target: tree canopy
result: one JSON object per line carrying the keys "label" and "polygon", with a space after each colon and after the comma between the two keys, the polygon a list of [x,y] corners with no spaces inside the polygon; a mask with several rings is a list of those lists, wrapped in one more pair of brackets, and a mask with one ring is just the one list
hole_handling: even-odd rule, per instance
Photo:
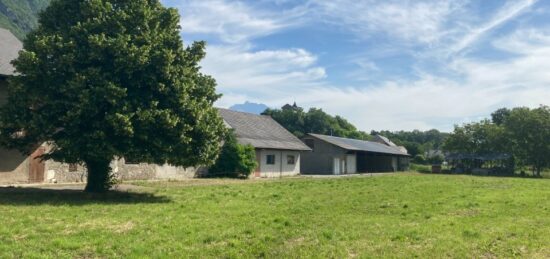
{"label": "tree canopy", "polygon": [[300,107],[295,106],[293,107],[285,107],[281,109],[267,109],[261,114],[271,116],[276,121],[300,139],[308,133],[312,133],[359,139],[367,140],[369,136],[366,132],[360,131],[353,125],[341,116],[333,116],[328,114],[321,109],[315,108],[311,108],[306,112]]}
{"label": "tree canopy", "polygon": [[108,187],[109,163],[113,158],[126,157],[135,161],[182,166],[207,165],[212,163],[218,155],[225,132],[223,122],[212,105],[220,97],[215,91],[215,79],[200,72],[199,62],[205,55],[205,42],[197,42],[185,49],[180,37],[179,16],[176,10],[163,7],[158,0],[97,0],[89,1],[55,0],[40,16],[40,26],[24,39],[24,50],[14,62],[18,74],[10,82],[8,103],[0,112],[0,134],[2,144],[28,152],[39,143],[48,142],[52,148],[43,158],[72,163],[84,163],[88,170],[88,191],[105,191]]}
{"label": "tree canopy", "polygon": [[550,108],[547,106],[540,106],[539,108],[531,109],[524,107],[509,109],[503,108],[496,111],[491,115],[492,119],[456,126],[454,131],[447,139],[444,146],[447,151],[453,152],[475,154],[506,153],[513,156],[520,164],[532,167],[534,173],[539,176],[544,167],[550,166]]}

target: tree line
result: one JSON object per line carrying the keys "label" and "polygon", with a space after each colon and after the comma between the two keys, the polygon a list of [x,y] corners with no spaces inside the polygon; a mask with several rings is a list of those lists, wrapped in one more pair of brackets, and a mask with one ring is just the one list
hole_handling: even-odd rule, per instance
{"label": "tree line", "polygon": [[550,165],[550,108],[547,106],[542,106],[532,109],[525,107],[521,107],[510,109],[504,108],[497,110],[491,114],[491,119],[482,120],[478,122],[468,123],[460,126],[456,125],[453,132],[450,134],[444,143],[443,148],[449,152],[484,155],[487,154],[507,154],[512,156],[519,168],[530,167],[534,175],[540,176],[543,170]]}
{"label": "tree line", "polygon": [[338,115],[334,116],[328,114],[321,109],[317,108],[311,108],[306,112],[303,108],[296,106],[287,106],[280,109],[267,109],[261,114],[270,116],[286,129],[299,138],[303,137],[308,133],[312,133],[365,140],[368,140],[370,137],[368,133],[359,130],[344,118]]}
{"label": "tree line", "polygon": [[416,161],[420,163],[429,162],[430,159],[436,158],[441,161],[440,152],[446,137],[450,134],[434,129],[426,131],[415,130],[411,131],[390,131],[386,130],[378,131],[371,131],[371,135],[375,135],[378,134],[386,137],[398,145],[405,147],[410,155],[414,157]]}

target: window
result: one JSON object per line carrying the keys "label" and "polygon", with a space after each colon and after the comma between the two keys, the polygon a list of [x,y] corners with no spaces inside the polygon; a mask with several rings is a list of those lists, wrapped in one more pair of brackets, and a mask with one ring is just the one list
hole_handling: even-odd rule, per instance
{"label": "window", "polygon": [[274,165],[275,163],[275,155],[267,155],[266,158],[266,164],[270,165]]}
{"label": "window", "polygon": [[305,139],[305,143],[309,148],[314,149],[314,140],[312,139]]}
{"label": "window", "polygon": [[287,155],[287,164],[290,165],[294,165],[295,163],[295,156],[293,155]]}
{"label": "window", "polygon": [[77,172],[78,170],[78,165],[74,163],[70,163],[72,164],[69,164],[69,172]]}

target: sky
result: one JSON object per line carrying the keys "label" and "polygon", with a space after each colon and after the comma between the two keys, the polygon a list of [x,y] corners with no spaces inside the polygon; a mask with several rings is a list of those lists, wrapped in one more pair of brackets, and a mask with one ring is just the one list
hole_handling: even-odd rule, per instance
{"label": "sky", "polygon": [[227,107],[247,101],[265,104],[275,108],[294,102],[307,109],[311,107],[321,108],[330,114],[343,116],[362,130],[427,130],[433,128],[451,132],[455,124],[462,124],[486,118],[496,109],[506,107],[550,105],[550,1],[544,0],[409,0],[330,0],[269,0],[238,1],[224,0],[162,0],[164,5],[177,8],[181,16],[181,34],[185,45],[201,39],[207,42],[207,56],[201,63],[203,73],[213,76],[218,83],[217,90],[224,95],[215,106]]}

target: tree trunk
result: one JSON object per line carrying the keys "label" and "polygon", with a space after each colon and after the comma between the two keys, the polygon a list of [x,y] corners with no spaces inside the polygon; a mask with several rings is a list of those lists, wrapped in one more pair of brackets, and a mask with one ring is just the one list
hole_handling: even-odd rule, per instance
{"label": "tree trunk", "polygon": [[103,193],[107,191],[111,188],[112,184],[111,177],[110,159],[93,159],[85,161],[88,173],[87,178],[87,184],[85,188],[85,192],[96,193]]}

